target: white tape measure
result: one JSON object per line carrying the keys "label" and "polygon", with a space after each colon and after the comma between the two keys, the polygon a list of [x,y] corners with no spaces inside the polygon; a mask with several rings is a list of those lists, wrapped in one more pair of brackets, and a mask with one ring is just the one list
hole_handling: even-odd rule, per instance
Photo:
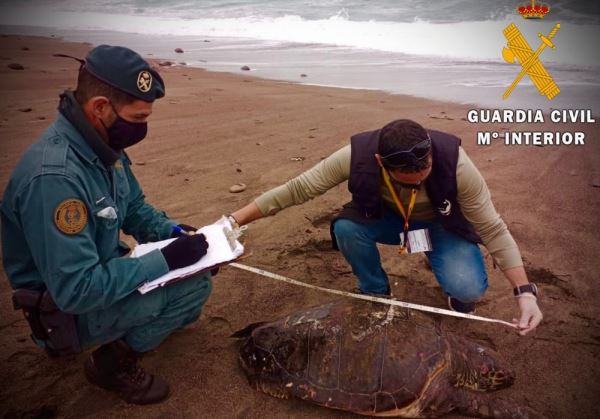
{"label": "white tape measure", "polygon": [[518,327],[514,324],[501,320],[457,312],[445,309],[410,303],[391,299],[372,296],[331,289],[309,284],[257,268],[234,262],[228,265],[236,268],[254,273],[263,276],[291,284],[321,291],[337,295],[386,304],[444,315],[494,323],[499,323],[514,328]]}

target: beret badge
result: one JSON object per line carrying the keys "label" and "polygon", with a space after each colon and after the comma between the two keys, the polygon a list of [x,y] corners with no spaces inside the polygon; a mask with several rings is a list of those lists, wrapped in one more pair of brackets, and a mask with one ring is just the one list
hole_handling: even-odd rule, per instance
{"label": "beret badge", "polygon": [[143,70],[138,75],[137,82],[137,86],[140,91],[145,93],[149,91],[150,91],[152,84],[152,76],[149,71]]}

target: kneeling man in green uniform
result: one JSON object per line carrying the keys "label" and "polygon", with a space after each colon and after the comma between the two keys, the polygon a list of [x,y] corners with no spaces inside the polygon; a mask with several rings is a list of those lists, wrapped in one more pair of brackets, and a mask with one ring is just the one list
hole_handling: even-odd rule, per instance
{"label": "kneeling man in green uniform", "polygon": [[[137,364],[140,354],[155,348],[172,332],[196,320],[211,291],[211,274],[205,274],[154,290],[143,296],[136,290],[139,286],[168,272],[194,263],[206,254],[208,246],[204,235],[186,234],[196,228],[175,222],[146,202],[141,188],[131,170],[131,163],[123,150],[145,138],[154,100],[165,95],[165,85],[159,74],[138,54],[128,48],[104,45],[93,49],[81,63],[76,92],[66,91],[60,97],[58,118],[25,153],[12,174],[3,197],[1,207],[3,263],[14,292],[13,299],[16,308],[22,308],[32,329],[32,339],[52,355],[76,353],[87,347],[100,345],[85,362],[84,370],[89,382],[115,392],[129,403],[144,404],[159,402],[169,395],[169,387],[166,382],[146,372]],[[120,229],[141,243],[179,237],[161,250],[155,250],[138,258],[124,257],[130,250],[119,238]]]}

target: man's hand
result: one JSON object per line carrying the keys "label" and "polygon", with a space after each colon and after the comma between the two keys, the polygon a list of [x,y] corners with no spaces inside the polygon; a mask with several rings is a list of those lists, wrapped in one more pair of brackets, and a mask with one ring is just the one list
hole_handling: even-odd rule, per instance
{"label": "man's hand", "polygon": [[[177,227],[178,227],[185,232],[189,232],[193,233],[197,231],[198,229],[192,226],[185,224],[178,224]],[[184,233],[177,231],[173,231],[171,234],[171,238],[180,237],[185,234]]]}
{"label": "man's hand", "polygon": [[537,304],[537,298],[531,293],[526,293],[520,294],[517,298],[520,311],[520,320],[513,319],[513,323],[516,324],[519,330],[519,334],[523,336],[535,329],[542,320],[543,316]]}
{"label": "man's hand", "polygon": [[178,269],[195,263],[203,257],[207,253],[208,245],[206,238],[203,234],[196,234],[194,235],[183,235],[168,245],[161,249],[164,257],[170,270]]}

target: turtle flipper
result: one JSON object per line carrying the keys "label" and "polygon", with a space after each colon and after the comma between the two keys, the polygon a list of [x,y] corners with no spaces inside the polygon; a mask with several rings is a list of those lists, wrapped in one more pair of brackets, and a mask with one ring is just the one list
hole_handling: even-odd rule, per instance
{"label": "turtle flipper", "polygon": [[456,411],[461,414],[472,417],[496,419],[546,419],[546,417],[540,413],[529,407],[519,405],[510,400],[499,398],[495,395],[491,395],[482,393],[477,393],[461,389],[457,389],[454,399],[456,407]]}

